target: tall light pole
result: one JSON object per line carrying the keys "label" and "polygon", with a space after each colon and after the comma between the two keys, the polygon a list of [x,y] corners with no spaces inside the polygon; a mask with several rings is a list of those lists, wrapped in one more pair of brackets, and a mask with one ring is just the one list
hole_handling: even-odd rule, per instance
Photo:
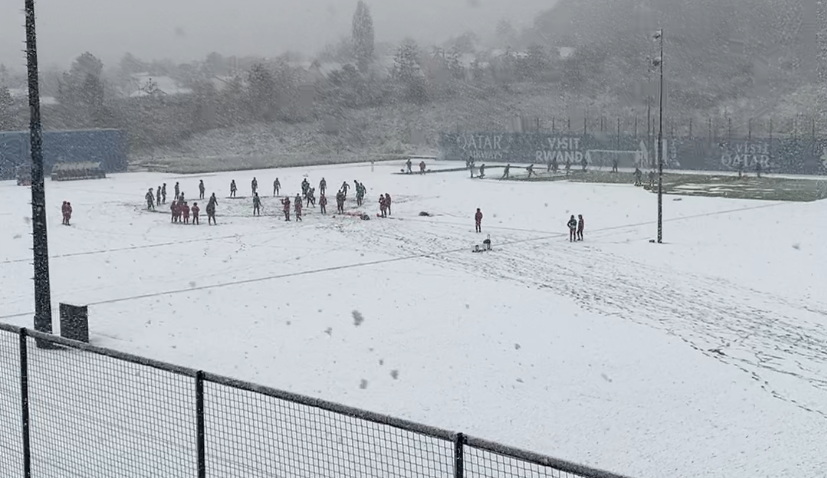
{"label": "tall light pole", "polygon": [[664,72],[663,68],[664,62],[664,33],[662,28],[654,34],[653,38],[660,41],[660,56],[654,61],[654,65],[659,67],[660,73],[659,125],[657,146],[658,166],[659,173],[658,176],[658,207],[657,230],[657,243],[662,243],[663,215],[663,142],[663,112],[664,90]]}
{"label": "tall light pole", "polygon": [[42,128],[40,110],[40,102],[36,37],[34,0],[25,0],[26,33],[28,82],[28,95],[30,111],[30,132],[32,168],[31,177],[32,205],[32,225],[34,265],[35,310],[34,325],[35,330],[47,333],[52,333],[52,321],[48,248],[43,157],[42,150]]}

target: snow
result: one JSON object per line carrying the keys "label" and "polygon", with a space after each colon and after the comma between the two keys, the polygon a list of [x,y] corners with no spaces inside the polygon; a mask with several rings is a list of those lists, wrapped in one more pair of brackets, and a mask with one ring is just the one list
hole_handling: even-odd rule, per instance
{"label": "snow", "polygon": [[[180,176],[146,173],[119,174],[101,181],[47,182],[52,288],[55,316],[58,302],[90,305],[90,328],[95,344],[437,426],[637,477],[818,477],[827,469],[827,448],[822,438],[827,416],[827,302],[823,298],[827,203],[777,203],[694,197],[665,202],[664,245],[654,245],[656,197],[631,186],[554,182],[510,182],[471,180],[466,172],[398,176],[400,162],[365,164]],[[5,229],[0,239],[0,320],[29,326],[33,303],[30,259],[29,189],[0,182]],[[393,195],[393,216],[386,220],[323,216],[308,209],[303,223],[283,223],[270,186],[276,176],[294,197],[305,174],[314,187],[324,175],[331,189],[358,178],[368,189],[366,212],[374,215],[379,192]],[[143,212],[143,192],[165,181],[170,195],[177,180],[192,203],[200,178],[219,199],[217,227],[172,226],[166,213]],[[254,175],[262,189],[264,217],[252,219],[250,199],[225,200],[231,178],[246,197]],[[478,206],[484,212],[483,231],[492,238],[493,252],[473,255],[470,250],[486,236],[473,233],[472,214]],[[563,229],[569,214],[585,215],[586,242],[570,244]],[[60,226],[59,207],[63,199],[73,202],[73,226]]]}

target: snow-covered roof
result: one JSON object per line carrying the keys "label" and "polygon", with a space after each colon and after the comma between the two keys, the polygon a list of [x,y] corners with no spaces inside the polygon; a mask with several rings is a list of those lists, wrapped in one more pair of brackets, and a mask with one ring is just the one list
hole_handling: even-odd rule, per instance
{"label": "snow-covered roof", "polygon": [[575,49],[570,47],[559,47],[558,50],[560,57],[564,59],[570,57],[575,51]]}
{"label": "snow-covered roof", "polygon": [[[28,88],[10,88],[9,92],[13,99],[22,98],[28,99]],[[41,105],[48,105],[50,106],[59,104],[55,97],[47,96],[40,96],[40,101]]]}
{"label": "snow-covered roof", "polygon": [[154,76],[147,73],[139,73],[131,76],[128,97],[142,97],[150,95],[150,84],[154,85],[155,89],[162,94],[170,96],[179,95],[192,94],[194,90],[181,86],[176,79],[165,76]]}

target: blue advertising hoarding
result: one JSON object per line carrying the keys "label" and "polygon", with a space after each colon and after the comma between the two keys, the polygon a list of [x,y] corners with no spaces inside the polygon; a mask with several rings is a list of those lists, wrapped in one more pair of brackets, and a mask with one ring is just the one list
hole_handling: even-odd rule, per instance
{"label": "blue advertising hoarding", "polygon": [[[656,138],[649,139],[639,136],[592,133],[588,134],[558,132],[554,133],[443,133],[439,139],[441,158],[449,160],[466,160],[472,156],[476,162],[498,162],[541,165],[555,161],[561,165],[568,161],[578,166],[585,160],[591,167],[610,167],[616,159],[620,168],[642,167],[648,168],[657,164]],[[763,171],[786,174],[827,175],[827,141],[815,138],[745,138],[714,142],[707,138],[665,137],[662,144],[665,167],[671,169],[709,171],[736,171],[742,163],[745,170],[754,170],[759,162]]]}
{"label": "blue advertising hoarding", "polygon": [[[61,162],[77,162],[86,161],[99,162],[107,173],[127,171],[128,162],[128,146],[126,134],[123,130],[107,129],[94,130],[44,131],[43,140],[44,169],[47,176],[54,164]],[[24,132],[0,132],[0,179],[14,179],[16,166],[30,167],[30,136],[28,131]]]}

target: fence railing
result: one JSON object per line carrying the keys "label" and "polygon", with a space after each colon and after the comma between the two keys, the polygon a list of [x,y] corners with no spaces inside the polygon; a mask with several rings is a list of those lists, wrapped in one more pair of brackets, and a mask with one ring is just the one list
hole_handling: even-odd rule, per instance
{"label": "fence railing", "polygon": [[[820,140],[827,138],[827,115],[815,117],[800,114],[784,118],[758,117],[754,118],[725,116],[689,117],[664,116],[663,121],[663,137],[684,137],[714,141],[739,140],[755,137],[785,139]],[[647,115],[639,116],[635,114],[611,117],[588,115],[558,117],[514,116],[505,132],[512,133],[556,133],[594,135],[609,137],[630,136],[636,139],[643,139],[657,137],[660,125],[657,107]],[[457,134],[477,132],[475,128],[471,129],[458,125],[447,132]]]}
{"label": "fence railing", "polygon": [[288,477],[465,478],[535,478],[550,477],[617,478],[621,476],[451,432],[303,396],[2,324],[0,326],[0,476],[83,478],[107,477],[278,478]]}

